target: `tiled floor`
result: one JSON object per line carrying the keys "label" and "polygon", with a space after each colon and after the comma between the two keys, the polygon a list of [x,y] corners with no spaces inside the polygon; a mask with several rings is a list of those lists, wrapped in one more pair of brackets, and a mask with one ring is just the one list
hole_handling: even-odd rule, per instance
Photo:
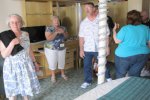
{"label": "tiled floor", "polygon": [[[51,80],[50,82],[50,77],[45,79],[41,79],[40,82],[41,86],[41,90],[40,94],[33,96],[35,97],[30,97],[30,100],[72,100],[77,97],[90,90],[95,87],[96,87],[97,83],[97,78],[95,77],[93,78],[93,82],[91,86],[90,86],[86,89],[84,89],[80,88],[80,86],[83,82],[83,68],[81,68],[77,70],[75,69],[68,70],[67,73],[66,71],[68,77],[69,77],[68,81],[63,80],[60,76],[61,75],[57,75],[57,82],[54,84],[52,84]],[[22,100],[21,96],[18,96],[18,100]],[[114,72],[115,71],[111,71],[113,75]],[[113,68],[110,69],[113,70]]]}

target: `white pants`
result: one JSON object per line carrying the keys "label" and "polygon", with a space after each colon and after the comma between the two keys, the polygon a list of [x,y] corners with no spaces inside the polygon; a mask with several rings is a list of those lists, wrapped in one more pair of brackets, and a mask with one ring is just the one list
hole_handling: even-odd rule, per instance
{"label": "white pants", "polygon": [[54,70],[57,68],[57,63],[58,65],[58,69],[64,69],[65,63],[65,61],[66,49],[62,50],[53,50],[46,48],[45,48],[44,52],[45,50],[45,56],[46,56],[49,67],[49,69]]}

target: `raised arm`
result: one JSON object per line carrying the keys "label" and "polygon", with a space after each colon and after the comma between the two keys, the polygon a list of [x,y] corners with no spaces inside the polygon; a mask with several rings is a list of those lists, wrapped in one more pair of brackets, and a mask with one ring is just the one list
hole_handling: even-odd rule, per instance
{"label": "raised arm", "polygon": [[107,57],[110,53],[110,49],[109,44],[110,40],[109,42],[110,39],[108,35],[106,38],[106,55]]}
{"label": "raised arm", "polygon": [[119,44],[121,41],[117,39],[116,35],[117,35],[116,29],[119,28],[119,24],[114,23],[116,24],[115,25],[113,29],[113,38],[116,44]]}
{"label": "raised arm", "polygon": [[16,38],[14,39],[9,43],[8,47],[5,47],[2,41],[0,41],[0,48],[2,57],[5,58],[9,56],[9,54],[10,56],[13,49],[16,44],[19,44],[19,39]]}
{"label": "raised arm", "polygon": [[57,36],[58,32],[45,32],[45,36],[48,41],[51,41]]}
{"label": "raised arm", "polygon": [[65,27],[62,27],[56,30],[60,35],[60,33],[64,35],[65,39],[69,38],[68,37],[68,33]]}
{"label": "raised arm", "polygon": [[106,43],[106,55],[107,57],[110,53],[110,49],[109,44],[110,40],[109,42],[110,38],[109,36],[110,34],[110,30],[108,26],[107,25],[107,30]]}

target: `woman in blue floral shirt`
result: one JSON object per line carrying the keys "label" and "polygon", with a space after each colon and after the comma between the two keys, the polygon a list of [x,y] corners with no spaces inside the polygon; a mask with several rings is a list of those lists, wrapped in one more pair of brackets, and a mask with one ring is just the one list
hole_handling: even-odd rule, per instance
{"label": "woman in blue floral shirt", "polygon": [[51,71],[51,80],[53,83],[56,82],[55,73],[55,71],[58,64],[58,69],[62,70],[61,71],[61,75],[63,79],[67,80],[67,78],[64,72],[65,61],[66,49],[64,43],[64,41],[67,36],[67,31],[65,27],[61,26],[60,25],[59,18],[57,16],[53,16],[52,21],[52,26],[50,26],[46,27],[45,35],[47,40],[47,42],[45,44],[45,54],[48,62],[49,68]]}

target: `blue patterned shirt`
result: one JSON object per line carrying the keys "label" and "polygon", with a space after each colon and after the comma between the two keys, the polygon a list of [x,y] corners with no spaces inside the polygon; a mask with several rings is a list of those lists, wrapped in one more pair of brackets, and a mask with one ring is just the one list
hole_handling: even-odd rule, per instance
{"label": "blue patterned shirt", "polygon": [[[65,49],[64,42],[65,37],[64,36],[63,34],[57,34],[57,35],[53,40],[49,41],[48,40],[45,44],[45,47],[53,50],[61,50]],[[45,33],[46,32],[48,32],[52,34],[55,32],[55,27],[51,26],[50,26],[46,27]],[[64,29],[65,32],[67,32],[66,28],[62,26],[59,26],[63,29]]]}

